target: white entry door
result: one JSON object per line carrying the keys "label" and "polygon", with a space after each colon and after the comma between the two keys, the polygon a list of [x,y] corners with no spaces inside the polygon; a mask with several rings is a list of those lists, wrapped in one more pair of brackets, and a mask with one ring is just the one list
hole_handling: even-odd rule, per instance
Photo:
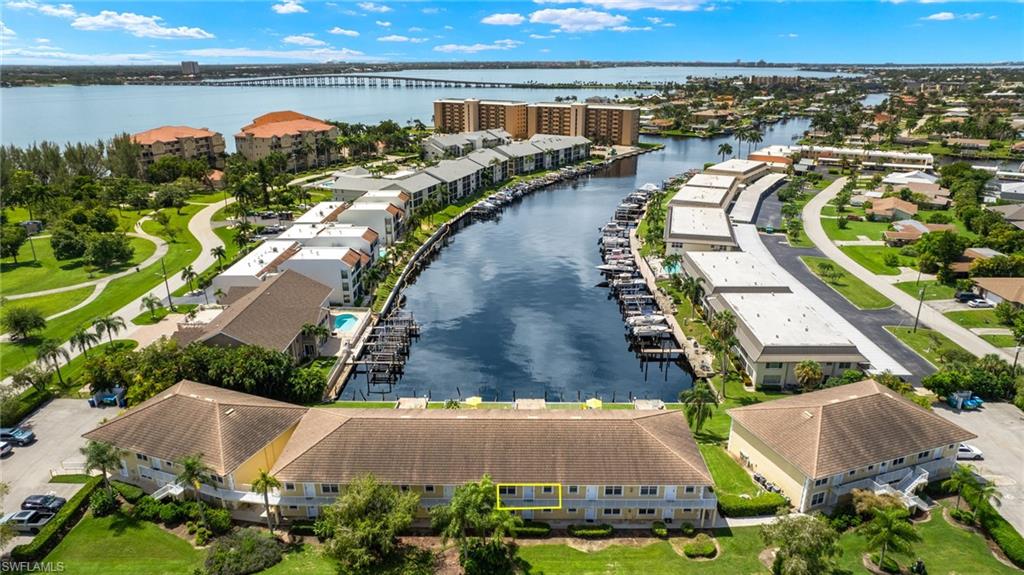
{"label": "white entry door", "polygon": [[595,500],[597,497],[597,486],[590,486],[588,485],[586,489],[586,500]]}

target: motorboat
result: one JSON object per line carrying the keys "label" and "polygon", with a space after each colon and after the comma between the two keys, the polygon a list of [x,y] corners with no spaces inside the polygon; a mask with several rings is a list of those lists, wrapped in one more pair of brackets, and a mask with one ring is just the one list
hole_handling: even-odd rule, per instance
{"label": "motorboat", "polygon": [[664,324],[667,320],[664,315],[656,314],[652,314],[651,315],[635,316],[625,319],[630,326],[653,325]]}

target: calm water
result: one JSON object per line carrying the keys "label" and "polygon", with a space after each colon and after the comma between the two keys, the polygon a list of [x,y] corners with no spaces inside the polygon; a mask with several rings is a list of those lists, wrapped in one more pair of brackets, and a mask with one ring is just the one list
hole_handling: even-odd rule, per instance
{"label": "calm water", "polygon": [[648,81],[653,82],[685,82],[690,77],[772,76],[796,76],[822,78],[858,76],[853,74],[799,70],[795,68],[706,67],[682,66],[649,66],[637,67],[551,69],[421,69],[382,73],[380,75],[397,75],[416,78],[478,80],[551,83],[572,82],[598,82],[607,83]]}
{"label": "calm water", "polygon": [[[607,221],[622,197],[646,182],[660,183],[665,178],[716,159],[716,149],[723,140],[661,139],[667,149],[616,164],[608,173],[541,191],[508,208],[498,221],[478,222],[460,231],[406,292],[406,307],[422,325],[422,335],[414,344],[403,380],[396,386],[394,395],[430,394],[435,399],[480,395],[488,400],[546,396],[551,400],[598,396],[605,400],[627,401],[629,395],[672,400],[692,382],[688,372],[677,366],[643,365],[627,348],[622,320],[615,301],[608,299],[608,289],[595,287],[603,278],[594,268],[601,263],[597,249],[598,227]],[[765,133],[763,145],[787,143],[808,128],[808,120],[798,119],[774,126]],[[343,399],[366,392],[365,380],[354,378],[344,390]]]}

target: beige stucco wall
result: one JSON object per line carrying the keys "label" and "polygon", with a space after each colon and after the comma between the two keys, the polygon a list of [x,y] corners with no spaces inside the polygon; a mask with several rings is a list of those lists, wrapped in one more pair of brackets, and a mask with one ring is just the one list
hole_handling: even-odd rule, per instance
{"label": "beige stucco wall", "polygon": [[734,420],[731,425],[727,451],[740,458],[747,457],[753,471],[758,472],[780,488],[790,500],[794,506],[799,508],[802,500],[806,478],[804,474],[757,438]]}

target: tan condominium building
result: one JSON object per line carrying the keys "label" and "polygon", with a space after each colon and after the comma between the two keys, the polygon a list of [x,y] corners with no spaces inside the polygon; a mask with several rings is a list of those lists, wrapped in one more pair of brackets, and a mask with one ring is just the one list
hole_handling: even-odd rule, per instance
{"label": "tan condominium building", "polygon": [[254,119],[252,123],[244,127],[235,136],[237,151],[250,161],[258,161],[276,152],[286,156],[288,170],[299,168],[303,169],[328,163],[340,158],[340,152],[334,143],[339,133],[338,128],[319,119],[292,111],[278,111],[262,115]]}
{"label": "tan condominium building", "polygon": [[474,132],[484,130],[505,130],[516,139],[524,139],[528,137],[527,128],[527,103],[522,101],[462,99],[442,99],[434,101],[434,123],[437,131],[443,133]]}
{"label": "tan condominium building", "polygon": [[175,156],[187,159],[199,159],[207,161],[212,167],[224,167],[225,140],[221,134],[204,128],[194,128],[187,126],[164,126],[134,134],[131,139],[140,146],[140,160],[144,169],[159,159],[166,156]]}

